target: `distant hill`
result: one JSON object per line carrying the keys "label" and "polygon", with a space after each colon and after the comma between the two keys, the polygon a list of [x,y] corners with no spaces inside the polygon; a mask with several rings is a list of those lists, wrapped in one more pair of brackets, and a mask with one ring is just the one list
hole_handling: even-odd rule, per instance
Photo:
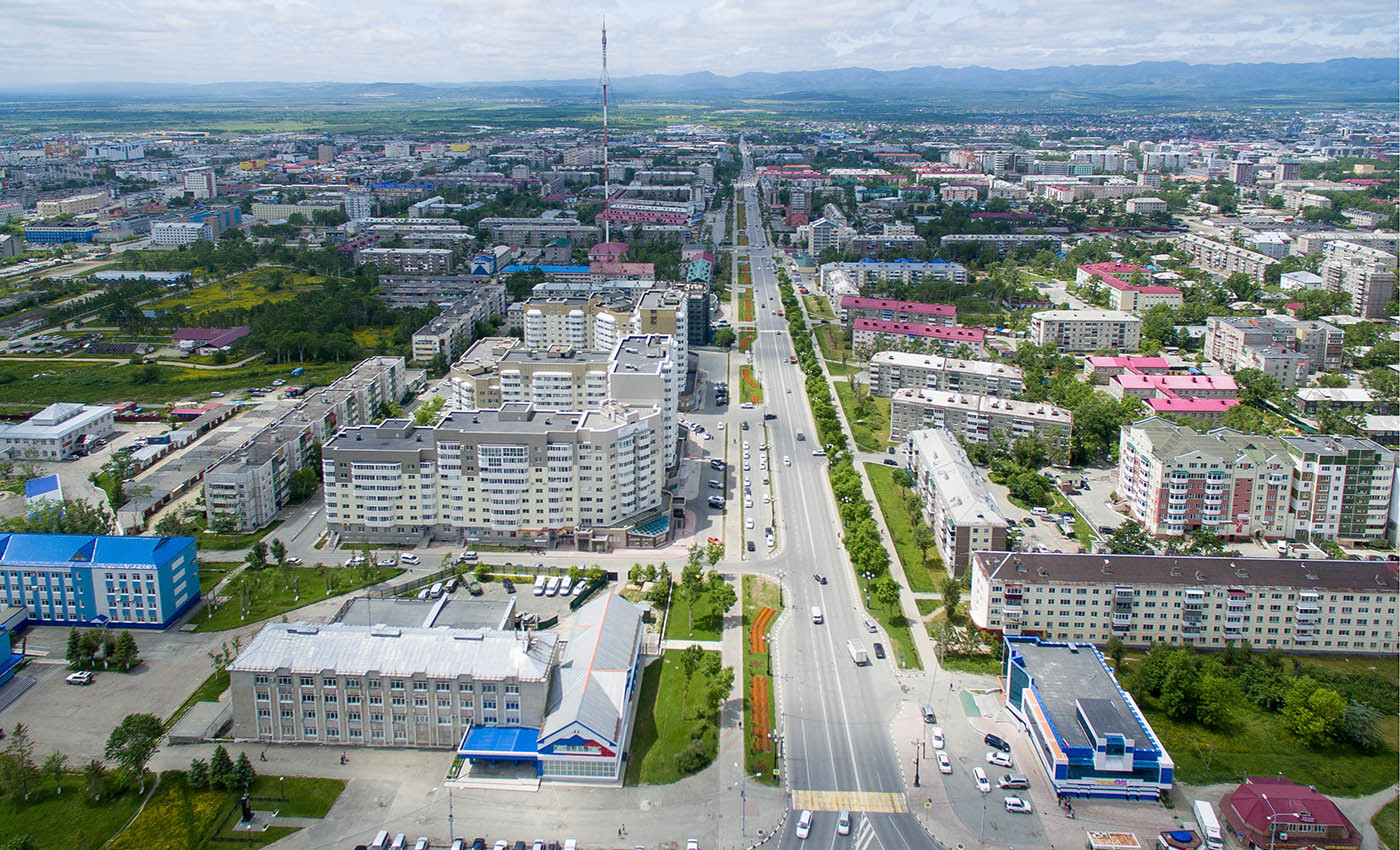
{"label": "distant hill", "polygon": [[[694,101],[729,102],[743,99],[889,101],[918,98],[976,108],[1003,102],[1010,104],[1154,105],[1278,103],[1393,104],[1400,93],[1400,69],[1394,59],[1350,58],[1311,63],[1190,64],[1182,62],[1143,62],[1122,66],[1083,65],[1002,71],[978,66],[959,68],[929,66],[890,71],[859,68],[782,72],[751,72],[728,77],[708,72],[614,78],[613,85],[620,102],[678,98]],[[597,79],[581,79],[462,83],[281,83],[237,82],[197,85],[130,83],[82,84],[19,88],[0,83],[0,99],[15,105],[32,100],[92,100],[211,102],[243,105],[302,103],[374,104],[416,102],[458,97],[487,99],[596,100]]]}

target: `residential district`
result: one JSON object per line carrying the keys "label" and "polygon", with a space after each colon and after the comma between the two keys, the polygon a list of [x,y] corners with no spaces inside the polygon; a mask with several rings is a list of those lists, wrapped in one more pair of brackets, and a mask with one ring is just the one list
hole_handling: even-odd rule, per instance
{"label": "residential district", "polygon": [[1158,115],[926,125],[825,122],[737,130],[694,123],[611,133],[557,126],[398,135],[21,132],[0,139],[0,451],[0,683],[5,832],[51,847],[504,848],[888,848],[1377,848],[1397,832],[1397,535],[1400,531],[1395,116],[1354,110],[1245,115],[1184,127]]}

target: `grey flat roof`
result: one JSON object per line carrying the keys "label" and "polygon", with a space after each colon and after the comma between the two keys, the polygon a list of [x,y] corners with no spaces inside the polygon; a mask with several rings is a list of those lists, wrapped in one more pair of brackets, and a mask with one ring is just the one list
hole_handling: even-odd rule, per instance
{"label": "grey flat roof", "polygon": [[1226,586],[1247,587],[1291,587],[1301,590],[1352,590],[1376,593],[1395,593],[1400,586],[1395,570],[1388,562],[1277,558],[1243,558],[1192,556],[1099,554],[978,552],[973,553],[973,563],[987,573],[989,580],[1034,585],[1074,583],[1178,585],[1184,587]]}
{"label": "grey flat roof", "polygon": [[451,596],[444,596],[437,599],[421,600],[417,599],[356,597],[337,621],[346,625],[369,626],[380,624],[404,628],[432,628],[481,629],[504,630],[514,615],[515,603],[513,597],[503,601],[481,600],[470,598],[459,599]]}
{"label": "grey flat roof", "polygon": [[1073,652],[1069,646],[1040,645],[1034,642],[1012,643],[1012,648],[1021,654],[1026,669],[1034,680],[1040,698],[1063,744],[1072,747],[1094,747],[1095,743],[1084,730],[1077,717],[1081,705],[1098,734],[1120,733],[1139,746],[1152,744],[1151,738],[1134,717],[1111,675],[1088,645]]}

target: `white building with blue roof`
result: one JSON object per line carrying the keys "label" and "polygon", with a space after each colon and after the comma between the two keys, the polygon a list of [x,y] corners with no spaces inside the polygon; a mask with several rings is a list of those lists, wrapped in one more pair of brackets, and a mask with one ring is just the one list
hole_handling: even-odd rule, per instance
{"label": "white building with blue roof", "polygon": [[7,605],[27,610],[30,621],[38,625],[115,626],[126,628],[166,628],[200,599],[196,540],[190,537],[104,536],[51,534],[0,534],[0,599]]}

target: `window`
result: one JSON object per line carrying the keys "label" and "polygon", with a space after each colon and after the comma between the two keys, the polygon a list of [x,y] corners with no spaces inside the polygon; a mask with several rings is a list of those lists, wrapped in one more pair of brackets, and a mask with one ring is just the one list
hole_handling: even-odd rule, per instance
{"label": "window", "polygon": [[256,675],[254,679],[254,684],[265,685],[269,683],[269,677],[266,675]]}
{"label": "window", "polygon": [[314,687],[314,677],[310,676],[301,676],[299,679],[300,686],[305,687]]}
{"label": "window", "polygon": [[423,681],[414,681],[413,684],[413,691],[427,691],[427,682]]}
{"label": "window", "polygon": [[390,685],[391,690],[404,690],[404,680],[391,680]]}

